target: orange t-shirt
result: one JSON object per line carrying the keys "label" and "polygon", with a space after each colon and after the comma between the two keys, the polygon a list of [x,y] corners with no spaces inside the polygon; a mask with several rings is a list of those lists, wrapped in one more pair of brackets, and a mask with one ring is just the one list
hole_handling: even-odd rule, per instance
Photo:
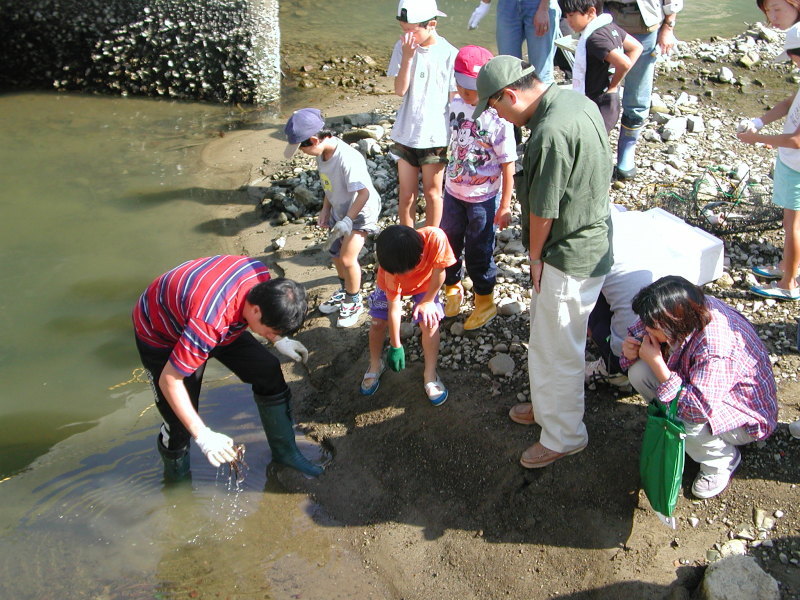
{"label": "orange t-shirt", "polygon": [[454,264],[456,260],[444,231],[437,227],[424,227],[416,231],[423,237],[424,243],[422,256],[420,262],[411,271],[401,274],[389,274],[379,265],[377,275],[377,286],[384,291],[388,300],[394,300],[401,296],[411,296],[426,292],[429,286],[433,269],[439,268],[443,269]]}

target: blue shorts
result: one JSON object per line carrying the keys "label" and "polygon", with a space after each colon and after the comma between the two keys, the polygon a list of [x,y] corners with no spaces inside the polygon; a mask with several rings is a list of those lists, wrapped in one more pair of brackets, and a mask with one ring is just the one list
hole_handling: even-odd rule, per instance
{"label": "blue shorts", "polygon": [[778,158],[775,168],[774,177],[773,203],[783,208],[796,211],[800,210],[800,173],[787,166]]}
{"label": "blue shorts", "polygon": [[[388,320],[388,300],[384,290],[377,288],[368,298],[369,312],[371,317],[383,320]],[[438,319],[441,321],[444,317],[444,312],[443,307],[439,299],[439,294],[437,293],[433,301],[436,307]],[[412,296],[413,302],[413,306],[415,309],[425,295],[425,292]],[[413,323],[420,323],[420,318],[413,319]]]}

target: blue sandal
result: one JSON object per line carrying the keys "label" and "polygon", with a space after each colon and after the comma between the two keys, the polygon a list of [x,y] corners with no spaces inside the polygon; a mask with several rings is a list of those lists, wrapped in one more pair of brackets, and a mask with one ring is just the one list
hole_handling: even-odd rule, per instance
{"label": "blue sandal", "polygon": [[[384,361],[381,359],[379,371],[375,372],[366,372],[362,378],[362,381],[360,387],[360,394],[366,396],[371,396],[377,391],[380,385],[380,378],[386,367]],[[374,380],[371,385],[367,385],[364,383],[368,380]]]}
{"label": "blue sandal", "polygon": [[447,400],[448,395],[448,391],[437,374],[436,380],[425,383],[424,387],[427,397],[433,406],[439,406]]}
{"label": "blue sandal", "polygon": [[766,279],[781,279],[783,276],[783,271],[779,267],[775,266],[757,266],[752,268],[752,273],[757,276]]}
{"label": "blue sandal", "polygon": [[750,286],[750,292],[752,293],[765,298],[789,301],[796,301],[800,300],[800,288],[786,289],[778,287],[774,282],[772,284],[761,286]]}

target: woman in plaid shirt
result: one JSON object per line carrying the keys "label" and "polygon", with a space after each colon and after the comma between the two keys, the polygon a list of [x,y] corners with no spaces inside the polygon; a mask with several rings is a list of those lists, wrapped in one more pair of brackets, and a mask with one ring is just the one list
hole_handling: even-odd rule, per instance
{"label": "woman in plaid shirt", "polygon": [[631,327],[622,347],[621,367],[628,368],[629,381],[645,399],[669,403],[678,395],[678,417],[684,422],[686,431],[686,453],[702,466],[691,489],[698,498],[710,498],[724,491],[741,460],[737,446],[767,438],[775,429],[777,422],[776,386],[767,350],[750,323],[739,313],[718,299],[705,296],[701,289],[680,276],[666,276],[642,289],[633,299],[631,306],[640,319]]}

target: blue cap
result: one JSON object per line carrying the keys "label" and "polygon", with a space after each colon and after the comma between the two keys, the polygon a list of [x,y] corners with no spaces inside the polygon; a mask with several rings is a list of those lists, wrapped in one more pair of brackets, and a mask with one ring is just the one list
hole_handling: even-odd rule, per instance
{"label": "blue cap", "polygon": [[291,158],[299,147],[300,143],[315,135],[324,128],[325,122],[320,110],[311,108],[304,108],[294,112],[288,121],[284,129],[286,135],[289,143],[285,149],[284,154],[285,158]]}

